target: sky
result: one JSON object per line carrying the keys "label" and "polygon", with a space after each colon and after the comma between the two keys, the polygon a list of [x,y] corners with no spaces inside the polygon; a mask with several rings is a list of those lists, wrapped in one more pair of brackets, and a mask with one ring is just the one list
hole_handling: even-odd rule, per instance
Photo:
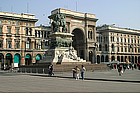
{"label": "sky", "polygon": [[134,29],[140,29],[140,7],[139,9],[140,4],[140,0],[0,0],[0,11],[8,12],[21,13],[29,13],[34,14],[37,19],[40,19],[37,23],[37,25],[43,24],[44,25],[49,25],[49,21],[48,17],[51,13],[51,11],[57,8],[63,8],[75,11],[86,13],[90,13],[95,14],[97,19],[98,19],[97,23],[97,27],[98,25],[109,24],[109,25],[114,24],[119,27],[122,27]]}

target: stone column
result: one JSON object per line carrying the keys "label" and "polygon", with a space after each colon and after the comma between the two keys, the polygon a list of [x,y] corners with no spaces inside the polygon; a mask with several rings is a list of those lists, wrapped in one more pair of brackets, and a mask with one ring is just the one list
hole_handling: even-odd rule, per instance
{"label": "stone column", "polygon": [[22,40],[21,45],[21,65],[25,65],[25,42],[26,41]]}

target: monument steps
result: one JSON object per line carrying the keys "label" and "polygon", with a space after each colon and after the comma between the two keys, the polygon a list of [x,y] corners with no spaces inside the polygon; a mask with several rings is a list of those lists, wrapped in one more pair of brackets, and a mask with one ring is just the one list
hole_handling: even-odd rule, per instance
{"label": "monument steps", "polygon": [[[53,64],[54,72],[71,72],[73,68],[75,68],[77,65],[80,69],[82,64],[83,65],[84,65],[86,69],[86,71],[92,71],[99,70],[103,71],[105,70],[109,70],[109,67],[105,64],[92,64],[89,62],[82,62],[84,63],[77,62],[74,62],[70,63],[62,63],[60,64],[52,63]],[[27,74],[29,71],[29,73],[36,72],[43,73],[45,70],[45,73],[48,73],[48,70],[49,66],[51,63],[37,63],[37,64],[25,66],[20,66],[20,72],[25,72],[26,70]]]}

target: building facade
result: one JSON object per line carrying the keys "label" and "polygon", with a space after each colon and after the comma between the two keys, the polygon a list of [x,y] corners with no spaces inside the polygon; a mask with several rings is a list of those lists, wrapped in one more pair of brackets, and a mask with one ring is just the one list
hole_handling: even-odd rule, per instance
{"label": "building facade", "polygon": [[[61,13],[65,14],[67,33],[73,34],[73,41],[72,45],[77,52],[78,57],[83,59],[92,63],[102,63],[114,61],[140,63],[140,30],[135,30],[126,28],[122,28],[111,25],[105,25],[96,27],[97,18],[94,14],[84,13],[69,10],[60,8],[52,11],[50,17],[57,13]],[[52,30],[51,26],[35,26],[36,22],[39,20],[35,18],[35,15],[27,14],[19,14],[4,12],[0,12],[0,68],[4,68],[5,65],[9,66],[20,65],[28,65],[39,62],[44,57],[45,53],[49,48],[50,36]]]}
{"label": "building facade", "polygon": [[140,31],[138,30],[136,30],[125,28],[116,27],[115,25],[105,25],[97,27],[97,35],[96,54],[96,63],[101,63],[115,61],[123,62],[140,63]]}
{"label": "building facade", "polygon": [[23,65],[28,65],[34,63],[35,63],[42,58],[44,54],[44,50],[46,49],[48,39],[49,27],[42,26],[38,27],[35,27],[35,23],[39,20],[37,19],[36,19],[34,15],[28,14],[19,14],[4,12],[0,12],[0,64],[1,68],[3,68],[6,64],[6,66]]}

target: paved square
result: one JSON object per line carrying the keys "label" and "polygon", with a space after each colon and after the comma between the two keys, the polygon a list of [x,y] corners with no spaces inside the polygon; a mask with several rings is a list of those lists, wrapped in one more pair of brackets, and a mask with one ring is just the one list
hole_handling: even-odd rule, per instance
{"label": "paved square", "polygon": [[48,77],[46,74],[16,73],[0,72],[0,92],[3,93],[3,92],[10,93],[139,93],[140,91],[140,71],[138,70],[126,70],[122,76],[119,76],[117,70],[113,70],[109,71],[104,71],[86,72],[85,79],[84,81],[80,80],[82,79],[76,80],[72,78],[72,73],[68,72],[60,73],[55,73],[55,77]]}

